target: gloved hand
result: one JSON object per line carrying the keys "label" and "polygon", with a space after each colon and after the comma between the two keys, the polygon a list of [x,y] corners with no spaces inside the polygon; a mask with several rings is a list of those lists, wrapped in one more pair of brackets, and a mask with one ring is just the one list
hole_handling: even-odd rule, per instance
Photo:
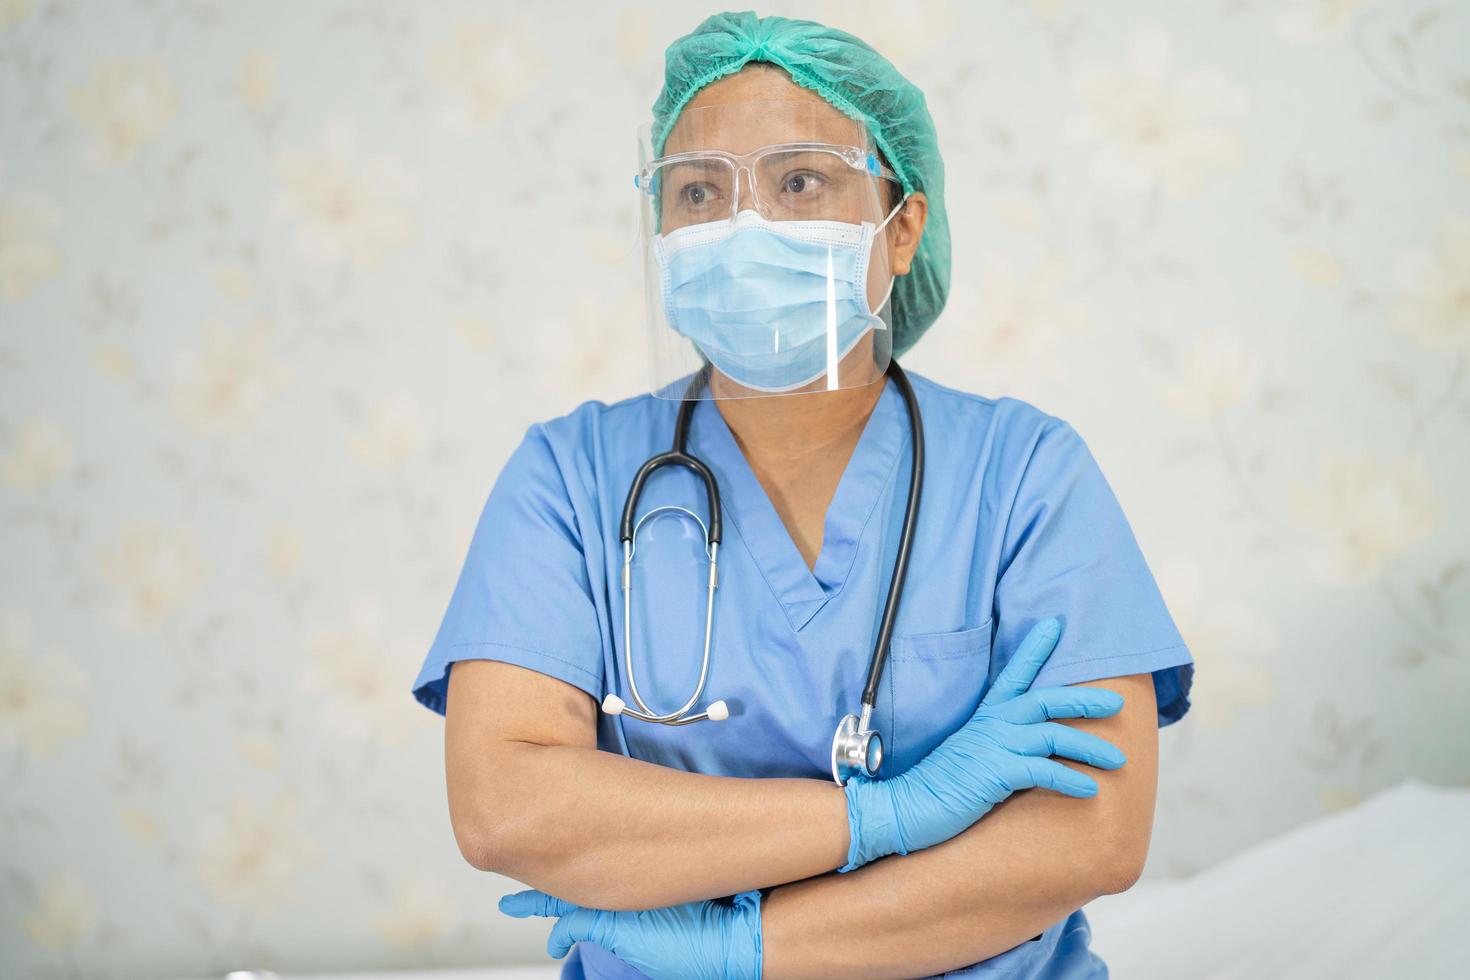
{"label": "gloved hand", "polygon": [[534,889],[503,896],[499,902],[499,910],[514,917],[559,916],[548,937],[547,952],[554,958],[562,958],[576,941],[593,941],[634,966],[654,980],[662,978],[730,978],[758,980],[762,969],[760,891],[746,891],[727,899],[699,901],[644,911],[608,911],[581,907]]}
{"label": "gloved hand", "polygon": [[1123,697],[1100,688],[1054,687],[1029,690],[1030,684],[1055,647],[1061,631],[1060,621],[1051,617],[1035,624],[966,724],[904,773],[889,779],[850,778],[845,785],[850,836],[847,864],[837,870],[845,872],[891,853],[903,854],[942,842],[963,831],[1016,790],[1041,786],[1075,797],[1093,797],[1099,788],[1092,778],[1045,757],[1055,755],[1105,769],[1117,769],[1127,761],[1123,753],[1106,740],[1047,719],[1112,716],[1122,709]]}

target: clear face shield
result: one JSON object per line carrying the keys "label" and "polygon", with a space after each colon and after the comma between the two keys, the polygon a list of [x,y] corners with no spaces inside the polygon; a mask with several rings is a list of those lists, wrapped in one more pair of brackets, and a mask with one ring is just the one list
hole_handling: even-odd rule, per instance
{"label": "clear face shield", "polygon": [[882,378],[892,356],[890,221],[904,205],[899,177],[883,165],[863,124],[822,103],[750,101],[686,109],[678,117],[658,157],[654,157],[651,125],[639,129],[641,168],[634,181],[639,197],[654,393],[664,398],[739,398],[839,389],[870,384]]}

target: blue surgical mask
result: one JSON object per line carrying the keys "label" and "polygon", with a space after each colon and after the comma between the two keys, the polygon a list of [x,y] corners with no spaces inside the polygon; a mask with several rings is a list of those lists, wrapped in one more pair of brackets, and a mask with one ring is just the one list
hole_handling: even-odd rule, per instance
{"label": "blue surgical mask", "polygon": [[[789,391],[807,385],[826,374],[869,330],[887,327],[867,301],[867,271],[874,239],[881,224],[799,220],[772,222],[753,210],[741,210],[733,222],[724,220],[683,227],[654,239],[666,319],[677,332],[689,338],[718,369],[743,386],[767,392]],[[879,310],[893,289],[891,280]]]}

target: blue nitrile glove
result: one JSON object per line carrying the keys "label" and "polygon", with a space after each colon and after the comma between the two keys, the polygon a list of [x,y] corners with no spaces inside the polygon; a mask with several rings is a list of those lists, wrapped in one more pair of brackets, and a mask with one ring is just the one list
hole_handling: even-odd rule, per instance
{"label": "blue nitrile glove", "polygon": [[531,915],[560,917],[548,937],[547,952],[554,958],[562,958],[576,941],[589,941],[599,944],[652,978],[730,978],[758,980],[762,969],[760,891],[746,891],[727,899],[699,901],[652,910],[608,911],[581,907],[534,889],[530,889],[501,897],[498,908],[507,915],[524,918]]}
{"label": "blue nitrile glove", "polygon": [[948,840],[967,828],[1016,790],[1041,786],[1075,797],[1092,797],[1099,791],[1095,779],[1045,757],[1055,755],[1106,769],[1121,768],[1127,757],[1108,741],[1047,719],[1112,716],[1122,709],[1123,697],[1101,688],[1073,687],[1028,688],[1055,647],[1062,628],[1057,618],[1047,618],[1033,627],[968,721],[903,774],[888,779],[850,778],[845,785],[850,836],[847,864],[837,870],[845,872],[892,853],[904,854]]}

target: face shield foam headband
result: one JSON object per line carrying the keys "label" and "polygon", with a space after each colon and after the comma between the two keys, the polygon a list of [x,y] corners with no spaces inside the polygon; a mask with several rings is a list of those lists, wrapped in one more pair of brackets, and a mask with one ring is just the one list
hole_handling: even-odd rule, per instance
{"label": "face shield foam headband", "polygon": [[868,306],[867,275],[874,239],[906,202],[907,197],[878,225],[827,220],[768,220],[753,210],[741,210],[734,219],[685,226],[654,240],[665,314],[671,327],[689,339],[722,372],[740,385],[764,392],[783,392],[800,388],[829,373],[836,377],[839,363],[869,330],[887,328],[878,314],[892,293],[893,277],[876,311]]}

